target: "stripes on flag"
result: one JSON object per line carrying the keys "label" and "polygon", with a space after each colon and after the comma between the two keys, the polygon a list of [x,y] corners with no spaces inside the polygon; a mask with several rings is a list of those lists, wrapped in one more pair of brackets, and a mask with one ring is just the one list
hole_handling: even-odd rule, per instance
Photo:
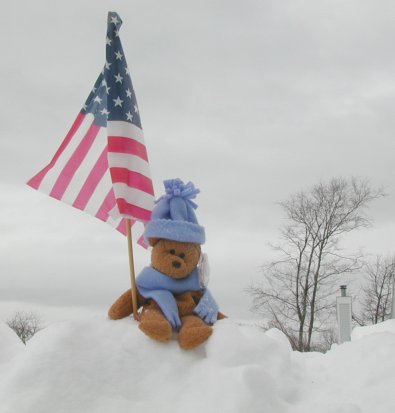
{"label": "stripes on flag", "polygon": [[116,206],[116,202],[108,169],[107,151],[107,135],[105,129],[94,125],[94,117],[90,114],[85,115],[80,113],[49,165],[28,181],[28,185],[76,208],[86,212],[108,223],[126,236],[126,226],[123,219],[113,219],[109,214],[110,210]]}
{"label": "stripes on flag", "polygon": [[[144,223],[150,220],[154,202],[154,193],[147,153],[136,98],[119,36],[119,29],[122,23],[118,15],[110,12],[108,16],[106,47],[106,63],[83,107],[65,138],[49,164],[29,181],[28,185],[76,208],[86,212],[111,225],[126,236],[126,217],[133,223],[138,220]],[[144,238],[140,237],[138,244],[145,246]]]}
{"label": "stripes on flag", "polygon": [[154,204],[154,193],[152,181],[148,172],[148,157],[136,99],[119,36],[119,30],[121,23],[119,16],[112,16],[109,21],[107,36],[108,42],[106,50],[106,60],[108,64],[104,70],[107,85],[109,89],[108,106],[111,107],[107,123],[108,137],[109,167],[118,209],[120,217],[133,217],[139,220],[149,221]]}

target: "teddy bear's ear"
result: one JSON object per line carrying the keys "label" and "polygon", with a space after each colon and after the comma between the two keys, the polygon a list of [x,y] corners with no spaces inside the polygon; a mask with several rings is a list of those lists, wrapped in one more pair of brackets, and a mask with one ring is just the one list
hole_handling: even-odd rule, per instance
{"label": "teddy bear's ear", "polygon": [[159,242],[160,238],[149,238],[148,241],[150,246],[152,247],[154,246]]}

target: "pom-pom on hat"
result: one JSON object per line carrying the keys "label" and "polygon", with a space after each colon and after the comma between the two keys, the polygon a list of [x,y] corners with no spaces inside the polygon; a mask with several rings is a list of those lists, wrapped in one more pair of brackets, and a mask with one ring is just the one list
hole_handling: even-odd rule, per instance
{"label": "pom-pom on hat", "polygon": [[192,201],[200,191],[196,188],[192,182],[185,184],[179,178],[166,180],[165,179],[164,184],[166,193],[156,201],[156,206],[152,212],[152,216],[145,229],[144,236],[147,240],[154,238],[161,238],[175,241],[202,244],[205,242],[205,228],[199,225],[194,211],[198,205]]}

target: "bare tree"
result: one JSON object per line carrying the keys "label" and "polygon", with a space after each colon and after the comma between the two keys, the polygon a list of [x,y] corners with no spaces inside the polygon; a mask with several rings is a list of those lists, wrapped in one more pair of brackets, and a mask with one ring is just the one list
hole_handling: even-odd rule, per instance
{"label": "bare tree", "polygon": [[395,256],[390,256],[384,257],[378,254],[373,262],[367,263],[365,268],[366,284],[362,287],[361,310],[360,314],[357,317],[362,324],[376,324],[390,318],[392,297],[392,285],[395,275]]}
{"label": "bare tree", "polygon": [[360,267],[360,257],[356,255],[343,255],[338,244],[343,235],[359,228],[368,226],[370,222],[364,213],[369,202],[383,195],[382,190],[372,190],[367,182],[353,178],[351,180],[333,179],[329,182],[316,185],[307,192],[300,191],[281,204],[287,218],[287,222],[281,231],[281,243],[273,248],[278,252],[280,258],[267,264],[263,268],[264,281],[260,284],[251,286],[248,290],[253,297],[253,309],[268,318],[268,327],[277,327],[287,335],[294,349],[301,351],[311,351],[313,332],[323,330],[332,314],[334,305],[333,295],[338,287],[336,283],[339,275],[352,272]]}
{"label": "bare tree", "polygon": [[38,332],[42,329],[40,316],[32,312],[28,312],[18,311],[11,319],[7,321],[8,326],[15,331],[24,344]]}
{"label": "bare tree", "polygon": [[338,342],[337,332],[335,327],[333,326],[326,326],[328,327],[321,331],[319,331],[319,337],[316,343],[314,343],[311,347],[311,351],[315,351],[324,353],[331,349],[331,348],[333,344]]}

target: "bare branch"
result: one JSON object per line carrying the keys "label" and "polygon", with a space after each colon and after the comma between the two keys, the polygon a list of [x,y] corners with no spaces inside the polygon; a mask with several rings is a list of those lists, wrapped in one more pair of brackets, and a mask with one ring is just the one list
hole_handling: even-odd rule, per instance
{"label": "bare branch", "polygon": [[[254,310],[261,313],[289,337],[294,348],[303,351],[308,351],[313,347],[313,335],[328,330],[327,323],[333,312],[334,294],[338,287],[336,281],[340,275],[353,273],[362,267],[362,254],[349,255],[340,250],[339,243],[344,234],[370,225],[370,219],[366,216],[365,211],[370,202],[384,195],[383,190],[373,190],[366,181],[355,178],[349,180],[335,178],[326,183],[319,183],[307,191],[301,191],[293,195],[286,201],[280,203],[288,223],[280,230],[280,243],[273,248],[278,254],[278,259],[265,264],[262,268],[265,283],[261,286],[253,286],[248,290],[252,296]],[[385,292],[386,282],[380,282],[381,298],[379,308],[388,307],[389,297]]]}
{"label": "bare branch", "polygon": [[29,312],[17,311],[11,319],[7,321],[8,326],[15,331],[24,344],[30,339],[39,331],[42,329],[40,316],[33,312]]}

